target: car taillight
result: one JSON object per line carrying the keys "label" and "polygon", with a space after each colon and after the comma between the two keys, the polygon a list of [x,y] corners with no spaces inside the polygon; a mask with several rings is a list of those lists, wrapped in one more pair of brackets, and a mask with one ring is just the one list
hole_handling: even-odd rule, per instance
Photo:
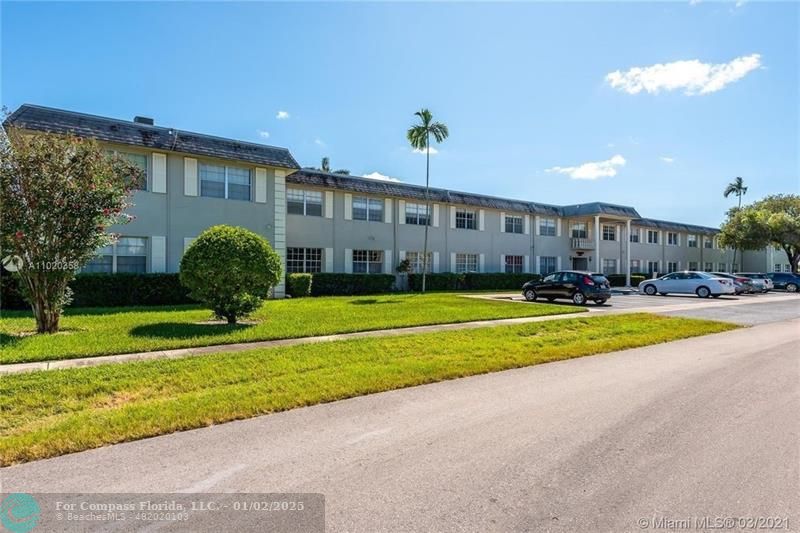
{"label": "car taillight", "polygon": [[750,280],[748,279],[750,278],[736,278],[736,282],[737,281],[741,283],[745,283]]}
{"label": "car taillight", "polygon": [[584,276],[583,281],[585,285],[594,286],[595,284],[595,282],[588,276]]}

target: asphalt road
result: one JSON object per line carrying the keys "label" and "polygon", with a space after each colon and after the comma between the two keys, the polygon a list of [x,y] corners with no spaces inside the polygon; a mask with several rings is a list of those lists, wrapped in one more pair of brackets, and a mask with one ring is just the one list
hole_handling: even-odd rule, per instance
{"label": "asphalt road", "polygon": [[326,498],[327,526],[330,531],[500,531],[612,531],[677,530],[668,520],[787,517],[790,531],[800,530],[800,357],[797,349],[800,320],[790,320],[694,339],[384,393],[90,451],[0,470],[3,492],[150,492],[322,492]]}

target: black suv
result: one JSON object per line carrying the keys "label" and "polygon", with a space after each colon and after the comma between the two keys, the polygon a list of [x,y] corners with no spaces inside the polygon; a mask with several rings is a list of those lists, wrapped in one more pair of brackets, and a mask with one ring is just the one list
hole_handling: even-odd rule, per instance
{"label": "black suv", "polygon": [[524,284],[521,292],[527,301],[534,301],[541,297],[551,302],[557,298],[571,299],[576,305],[584,305],[589,299],[600,305],[606,302],[611,296],[609,280],[603,274],[580,271],[559,271],[548,274],[540,281],[531,281]]}
{"label": "black suv", "polygon": [[800,287],[800,275],[789,273],[781,273],[775,272],[766,274],[766,277],[773,281],[774,288],[779,289],[784,289],[788,292],[797,292]]}

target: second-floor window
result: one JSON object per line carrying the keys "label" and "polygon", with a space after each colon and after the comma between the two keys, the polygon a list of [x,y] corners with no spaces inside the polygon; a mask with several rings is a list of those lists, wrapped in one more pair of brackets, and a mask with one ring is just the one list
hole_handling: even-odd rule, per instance
{"label": "second-floor window", "polygon": [[639,243],[640,241],[639,236],[640,238],[639,231],[634,228],[634,229],[631,230],[631,235],[630,233],[629,239],[631,243]]}
{"label": "second-floor window", "polygon": [[523,234],[523,216],[517,216],[505,215],[505,232],[510,233]]}
{"label": "second-floor window", "polygon": [[616,228],[612,225],[603,225],[602,238],[605,241],[616,241]]}
{"label": "second-floor window", "polygon": [[223,198],[248,201],[251,199],[251,179],[250,170],[246,168],[214,165],[201,163],[198,168],[200,180],[200,192],[202,197]]}
{"label": "second-floor window", "polygon": [[674,232],[668,232],[667,234],[668,240],[667,244],[669,245],[676,246],[678,245],[678,233]]}
{"label": "second-floor window", "polygon": [[708,249],[712,249],[713,247],[713,239],[708,237],[704,237],[704,248]]}
{"label": "second-floor window", "polygon": [[322,248],[311,248],[287,247],[287,272],[292,273],[314,273],[322,271]]}
{"label": "second-floor window", "polygon": [[657,244],[659,243],[658,232],[659,231],[653,230],[648,230],[647,235],[648,243],[651,244]]}
{"label": "second-floor window", "polygon": [[430,225],[430,217],[427,204],[411,203],[406,203],[405,210],[405,220],[406,224],[421,225]]}
{"label": "second-floor window", "polygon": [[545,236],[556,236],[556,220],[552,218],[541,218],[539,222],[539,231],[540,235]]}
{"label": "second-floor window", "polygon": [[292,188],[287,188],[287,213],[292,214],[311,216],[322,216],[322,193],[319,191],[315,191]]}
{"label": "second-floor window", "polygon": [[585,239],[588,238],[588,225],[584,221],[580,223],[573,223],[571,226],[571,238],[581,238]]}
{"label": "second-floor window", "polygon": [[148,172],[148,157],[142,154],[112,150],[107,150],[106,153],[111,156],[117,155],[138,167],[142,172],[141,180],[138,185],[137,190],[147,190]]}
{"label": "second-floor window", "polygon": [[383,209],[384,203],[382,200],[378,199],[363,197],[353,197],[352,204],[352,218],[355,220],[359,220],[379,222],[383,222]]}
{"label": "second-floor window", "polygon": [[506,255],[505,258],[504,271],[507,273],[522,273],[524,260],[523,256],[519,255]]}
{"label": "second-floor window", "polygon": [[697,248],[697,235],[696,235],[691,234],[687,235],[687,246],[693,248]]}
{"label": "second-floor window", "polygon": [[466,229],[477,230],[477,216],[475,210],[458,209],[456,212],[456,228],[462,229]]}

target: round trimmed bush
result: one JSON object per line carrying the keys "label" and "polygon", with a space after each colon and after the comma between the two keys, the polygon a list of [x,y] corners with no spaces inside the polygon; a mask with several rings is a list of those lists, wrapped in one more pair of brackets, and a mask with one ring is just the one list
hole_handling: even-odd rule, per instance
{"label": "round trimmed bush", "polygon": [[225,318],[229,324],[235,324],[239,318],[244,317],[256,310],[281,278],[281,259],[263,237],[245,228],[219,225],[205,230],[187,249],[180,263],[180,282],[190,290],[190,296],[208,306],[218,318]]}

